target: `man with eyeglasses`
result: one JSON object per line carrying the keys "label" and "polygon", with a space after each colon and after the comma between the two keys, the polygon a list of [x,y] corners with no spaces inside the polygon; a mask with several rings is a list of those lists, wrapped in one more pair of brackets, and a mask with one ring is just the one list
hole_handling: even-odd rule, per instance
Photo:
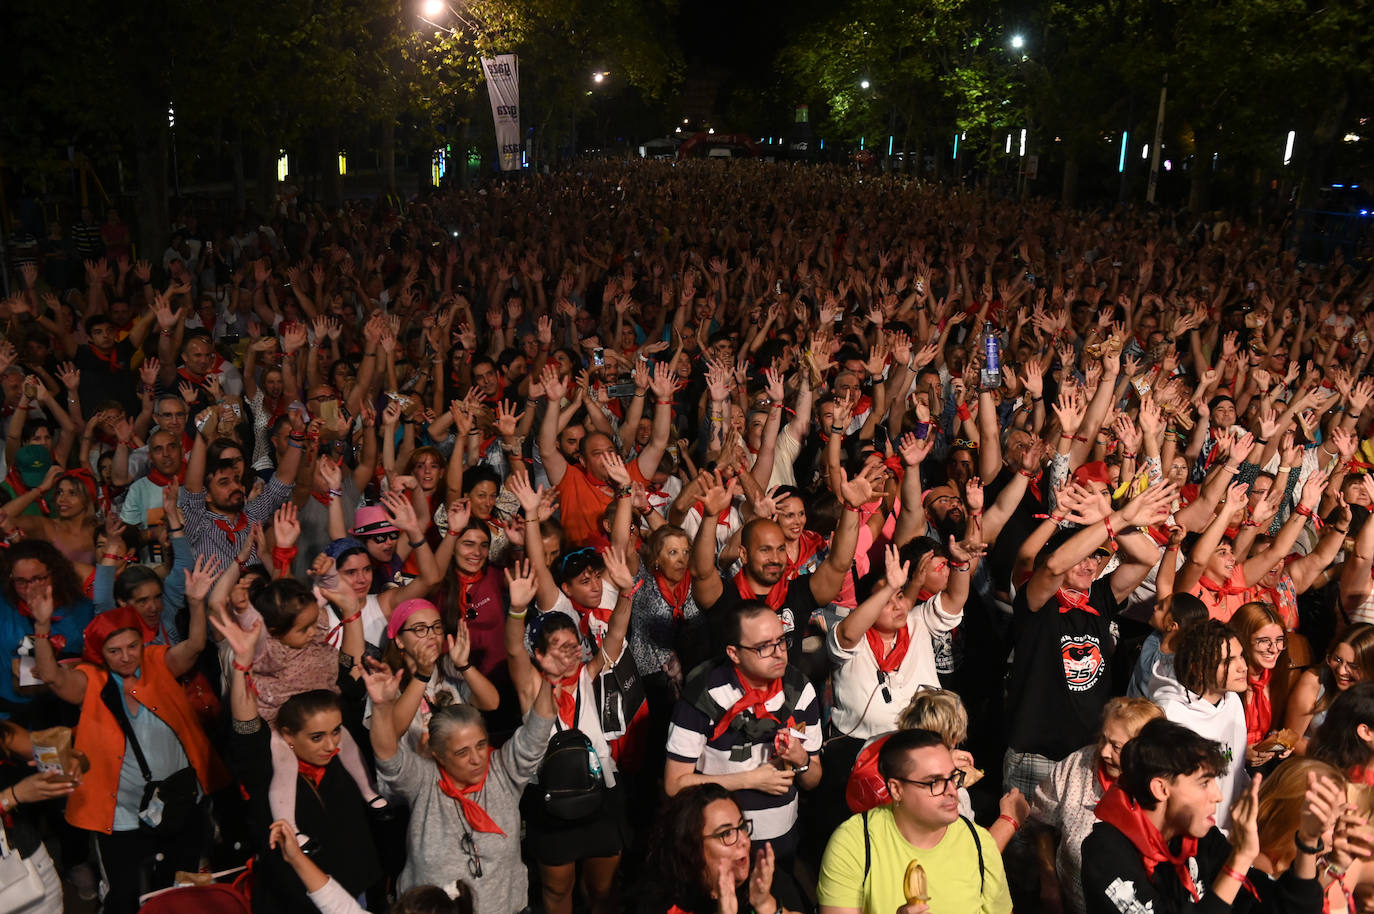
{"label": "man with eyeglasses", "polygon": [[[939,735],[928,730],[899,730],[886,741],[877,761],[892,802],[851,817],[831,835],[822,861],[817,890],[821,914],[1007,914],[1013,907],[1000,854],[990,833],[959,814],[958,791],[964,776]],[[925,871],[927,898],[908,904],[906,892],[906,870],[914,858]]]}
{"label": "man with eyeglasses", "polygon": [[788,872],[795,857],[798,840],[798,788],[813,789],[821,780],[820,704],[814,687],[789,660],[788,639],[779,616],[764,602],[752,600],[735,605],[726,617],[727,663],[700,667],[688,677],[668,731],[665,789],[670,796],[695,784],[716,783],[734,792],[741,810],[752,824],[754,840],[772,842],[779,872]]}

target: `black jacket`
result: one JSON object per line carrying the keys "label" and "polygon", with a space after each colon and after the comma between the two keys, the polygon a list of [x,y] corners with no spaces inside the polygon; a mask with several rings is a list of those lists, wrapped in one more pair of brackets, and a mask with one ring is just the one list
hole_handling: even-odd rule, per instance
{"label": "black jacket", "polygon": [[1087,914],[1141,914],[1148,910],[1155,914],[1223,914],[1227,912],[1266,912],[1270,914],[1311,914],[1322,911],[1322,893],[1318,881],[1298,879],[1290,871],[1276,881],[1252,868],[1247,876],[1260,894],[1261,902],[1242,886],[1231,905],[1211,893],[1211,885],[1231,854],[1231,845],[1215,826],[1199,841],[1197,854],[1187,862],[1201,899],[1195,903],[1170,863],[1158,865],[1152,874],[1147,874],[1142,857],[1126,835],[1113,825],[1099,821],[1083,843],[1082,883]]}

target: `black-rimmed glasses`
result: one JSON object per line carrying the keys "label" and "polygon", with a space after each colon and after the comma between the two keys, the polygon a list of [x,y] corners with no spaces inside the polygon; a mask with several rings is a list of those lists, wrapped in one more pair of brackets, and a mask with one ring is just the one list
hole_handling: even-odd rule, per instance
{"label": "black-rimmed glasses", "polygon": [[752,820],[744,819],[737,824],[723,827],[717,831],[707,834],[705,838],[714,838],[720,841],[724,846],[732,846],[736,844],[741,834],[747,837],[752,837],[753,825]]}
{"label": "black-rimmed glasses", "polygon": [[897,777],[892,779],[906,783],[927,788],[932,796],[941,796],[945,794],[951,785],[957,790],[962,787],[965,779],[965,772],[961,769],[957,769],[949,777],[938,777],[925,781],[920,781]]}
{"label": "black-rimmed glasses", "polygon": [[444,635],[444,626],[441,621],[437,621],[429,625],[419,624],[401,629],[404,632],[408,632],[418,639],[430,635]]}
{"label": "black-rimmed glasses", "polygon": [[474,878],[482,878],[483,872],[480,857],[476,851],[474,838],[471,832],[465,831],[460,841],[460,849],[468,857],[467,864],[470,875]]}
{"label": "black-rimmed glasses", "polygon": [[739,649],[751,651],[757,653],[761,659],[767,659],[776,656],[779,652],[786,653],[788,650],[788,638],[785,636],[776,640],[755,646],[739,645]]}

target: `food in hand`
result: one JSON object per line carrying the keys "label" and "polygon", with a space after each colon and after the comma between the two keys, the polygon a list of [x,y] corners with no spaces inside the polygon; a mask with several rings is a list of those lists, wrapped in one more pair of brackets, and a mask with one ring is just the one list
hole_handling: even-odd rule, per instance
{"label": "food in hand", "polygon": [[917,860],[913,859],[907,867],[904,879],[904,891],[907,904],[922,904],[930,902],[926,873]]}
{"label": "food in hand", "polygon": [[1255,749],[1259,752],[1284,752],[1291,749],[1297,744],[1298,738],[1297,734],[1292,730],[1285,728],[1270,735],[1256,744]]}

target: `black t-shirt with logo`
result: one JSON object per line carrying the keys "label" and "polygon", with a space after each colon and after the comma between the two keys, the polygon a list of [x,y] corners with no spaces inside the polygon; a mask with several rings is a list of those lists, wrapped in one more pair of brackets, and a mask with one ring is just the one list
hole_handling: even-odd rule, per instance
{"label": "black t-shirt with logo", "polygon": [[1008,684],[1008,745],[1013,751],[1034,753],[1059,761],[1096,738],[1102,709],[1112,696],[1110,660],[1115,644],[1113,621],[1121,607],[1111,591],[1110,578],[1095,580],[1089,592],[1089,604],[1097,613],[1075,608],[1063,613],[1056,593],[1037,613],[1029,610],[1024,587],[1014,599],[1013,639],[1015,652]]}
{"label": "black t-shirt with logo", "polygon": [[[778,612],[784,627],[784,634],[788,641],[789,659],[795,664],[800,662],[803,643],[814,611],[819,608],[811,589],[811,575],[803,575],[792,580],[788,586],[786,599]],[[723,655],[726,642],[724,631],[724,619],[730,609],[743,601],[734,577],[722,575],[722,594],[706,612],[710,634],[710,657],[718,657]],[[684,657],[684,670],[688,669]]]}

